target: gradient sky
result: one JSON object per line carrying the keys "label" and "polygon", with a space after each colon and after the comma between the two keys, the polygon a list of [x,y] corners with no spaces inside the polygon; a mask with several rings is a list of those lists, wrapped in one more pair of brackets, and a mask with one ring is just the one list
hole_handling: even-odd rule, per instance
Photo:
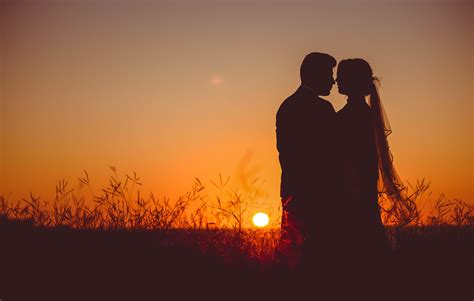
{"label": "gradient sky", "polygon": [[[219,172],[237,181],[241,175],[257,176],[264,180],[262,203],[278,206],[280,173],[275,134],[275,116],[279,104],[299,86],[299,65],[306,54],[313,51],[327,52],[339,59],[354,57],[365,57],[382,81],[381,96],[393,130],[390,141],[397,169],[403,180],[413,182],[422,178],[430,180],[434,198],[441,193],[474,202],[472,132],[474,6],[468,1],[265,1],[85,1],[1,1],[0,11],[1,173],[0,192],[14,200],[27,196],[30,191],[44,198],[51,198],[58,180],[65,178],[75,185],[83,170],[88,170],[94,188],[100,188],[109,174],[108,165],[116,165],[120,173],[136,171],[144,183],[143,191],[174,197],[188,192],[195,176],[205,181],[218,178]],[[328,99],[338,111],[344,104],[345,100],[334,87]]]}

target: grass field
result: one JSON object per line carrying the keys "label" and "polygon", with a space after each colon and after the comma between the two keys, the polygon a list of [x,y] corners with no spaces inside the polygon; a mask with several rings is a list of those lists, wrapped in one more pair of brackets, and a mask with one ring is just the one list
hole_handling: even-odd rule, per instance
{"label": "grass field", "polygon": [[[46,203],[31,195],[30,199],[14,202],[0,196],[0,300],[7,300],[225,300],[229,299],[250,300],[295,300],[299,297],[308,300],[370,300],[364,287],[370,287],[371,296],[379,300],[473,300],[474,229],[471,206],[464,202],[440,197],[434,205],[434,210],[424,216],[421,211],[409,226],[401,226],[395,224],[387,225],[386,232],[391,244],[390,254],[376,264],[375,276],[365,277],[369,271],[362,266],[356,269],[345,265],[334,273],[321,267],[329,262],[329,258],[318,258],[317,264],[308,269],[293,270],[279,262],[275,251],[281,234],[278,227],[260,229],[243,227],[244,199],[219,200],[217,206],[211,206],[202,196],[203,186],[197,178],[191,191],[174,203],[155,199],[152,194],[146,201],[132,188],[141,184],[135,174],[120,182],[115,174],[100,196],[94,197],[93,206],[87,206],[84,199],[64,181],[58,183],[56,199]],[[349,247],[338,255],[355,261]],[[79,182],[83,185],[89,185],[87,173]],[[191,213],[187,209],[191,204],[197,204]]]}

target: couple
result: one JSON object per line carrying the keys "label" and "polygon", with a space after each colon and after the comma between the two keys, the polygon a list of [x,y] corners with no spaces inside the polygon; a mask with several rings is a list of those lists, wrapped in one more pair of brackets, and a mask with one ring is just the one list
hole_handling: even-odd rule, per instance
{"label": "couple", "polygon": [[[328,54],[314,52],[307,55],[302,62],[300,70],[301,86],[281,104],[276,117],[277,146],[281,168],[282,232],[279,248],[279,259],[283,258],[290,267],[305,267],[329,261],[340,262],[342,257],[352,256],[351,262],[360,262],[377,261],[378,256],[387,251],[388,247],[378,205],[378,186],[393,200],[402,200],[402,188],[393,166],[386,136],[389,131],[376,85],[377,81],[369,64],[364,59],[348,59],[340,61],[337,67],[337,78],[333,79],[333,70],[338,62]],[[347,104],[337,113],[329,102],[320,97],[328,95],[336,82],[340,93],[347,96]],[[365,101],[368,96],[369,104]]]}

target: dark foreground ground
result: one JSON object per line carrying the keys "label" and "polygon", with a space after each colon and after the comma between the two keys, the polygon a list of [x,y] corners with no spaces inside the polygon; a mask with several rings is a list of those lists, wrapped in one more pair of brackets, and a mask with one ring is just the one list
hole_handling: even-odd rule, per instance
{"label": "dark foreground ground", "polygon": [[[29,224],[0,220],[0,301],[17,300],[372,300],[473,300],[474,251],[472,227],[450,227],[412,228],[396,233],[397,247],[384,262],[380,262],[380,272],[374,277],[367,277],[368,269],[342,270],[331,277],[317,269],[309,269],[303,272],[291,272],[286,266],[276,264],[271,257],[252,257],[242,253],[238,246],[211,231],[194,232],[182,231],[99,231],[58,228],[52,229],[35,227]],[[357,288],[377,286],[368,295]],[[198,244],[195,240],[209,239],[208,244]],[[219,243],[224,241],[228,245],[221,248]]]}

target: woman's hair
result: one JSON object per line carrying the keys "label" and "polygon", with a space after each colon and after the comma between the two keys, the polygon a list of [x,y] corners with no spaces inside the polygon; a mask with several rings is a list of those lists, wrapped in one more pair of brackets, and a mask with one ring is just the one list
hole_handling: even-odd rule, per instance
{"label": "woman's hair", "polygon": [[340,87],[342,86],[347,94],[361,94],[366,96],[371,93],[371,86],[373,82],[373,74],[372,70],[370,66],[365,60],[356,58],[357,59],[349,59],[343,60],[338,64],[337,77],[338,84]]}
{"label": "woman's hair", "polygon": [[387,137],[391,134],[391,128],[382,105],[377,86],[379,82],[378,78],[374,77],[370,65],[363,59],[358,58],[340,61],[338,68],[338,78],[339,76],[339,70],[343,71],[344,75],[349,77],[344,79],[346,87],[349,91],[369,96],[369,103],[371,110],[371,119],[376,150],[379,174],[379,178],[378,182],[379,192],[385,195],[390,204],[388,208],[382,208],[389,216],[391,220],[395,219],[399,225],[405,225],[411,222],[417,215],[416,204],[406,194],[406,188],[401,181],[393,164],[393,157],[389,145]]}

